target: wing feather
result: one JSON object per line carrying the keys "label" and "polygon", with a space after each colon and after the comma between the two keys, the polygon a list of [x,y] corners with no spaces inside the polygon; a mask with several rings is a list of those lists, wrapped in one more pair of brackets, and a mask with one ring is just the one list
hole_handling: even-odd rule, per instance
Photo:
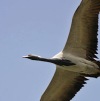
{"label": "wing feather", "polygon": [[46,90],[42,96],[40,101],[70,101],[81,88],[82,87],[84,86],[85,82],[87,79],[83,76],[77,73],[71,72],[66,70],[60,69],[62,68],[57,67],[56,71],[52,80],[51,81],[51,82]]}
{"label": "wing feather", "polygon": [[72,23],[72,24],[69,35],[68,40],[63,50],[63,51],[66,55],[66,52],[73,54],[73,55],[81,57],[86,59],[93,60],[95,58],[96,58],[97,51],[97,47],[98,39],[97,37],[98,33],[97,35],[98,29],[98,16],[100,9],[100,0],[82,0],[81,4],[80,5],[76,11],[73,18]]}

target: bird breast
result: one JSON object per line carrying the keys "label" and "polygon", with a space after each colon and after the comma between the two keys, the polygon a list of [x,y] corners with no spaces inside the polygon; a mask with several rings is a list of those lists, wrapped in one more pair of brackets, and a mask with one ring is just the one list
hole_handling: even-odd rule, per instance
{"label": "bird breast", "polygon": [[69,71],[81,73],[88,75],[93,75],[98,73],[99,72],[100,73],[99,69],[98,71],[99,66],[93,62],[80,57],[74,56],[70,54],[68,54],[64,55],[61,51],[59,54],[55,55],[56,58],[60,57],[58,58],[64,58],[71,61],[73,63],[77,65],[67,66],[58,66],[56,67],[62,68]]}

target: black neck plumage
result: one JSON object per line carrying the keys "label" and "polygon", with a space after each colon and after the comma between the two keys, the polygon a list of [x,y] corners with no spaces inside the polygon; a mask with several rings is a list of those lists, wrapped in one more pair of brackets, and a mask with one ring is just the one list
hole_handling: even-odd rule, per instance
{"label": "black neck plumage", "polygon": [[27,58],[33,60],[41,61],[53,63],[57,65],[64,66],[76,65],[73,63],[69,60],[64,59],[52,58],[51,59],[39,57],[38,56],[28,55],[28,56],[24,58]]}

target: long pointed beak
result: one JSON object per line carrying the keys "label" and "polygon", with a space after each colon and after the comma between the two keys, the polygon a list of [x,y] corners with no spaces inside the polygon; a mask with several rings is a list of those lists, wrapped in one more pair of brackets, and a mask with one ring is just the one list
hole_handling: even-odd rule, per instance
{"label": "long pointed beak", "polygon": [[28,58],[28,56],[22,56],[22,58]]}
{"label": "long pointed beak", "polygon": [[40,58],[41,56],[29,54],[30,55],[24,56],[22,57],[24,58]]}

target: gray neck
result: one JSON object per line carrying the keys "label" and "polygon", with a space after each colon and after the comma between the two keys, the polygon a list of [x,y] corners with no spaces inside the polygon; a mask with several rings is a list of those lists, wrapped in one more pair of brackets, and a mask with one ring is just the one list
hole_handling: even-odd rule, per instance
{"label": "gray neck", "polygon": [[23,57],[26,58],[33,60],[41,61],[53,63],[57,65],[63,66],[63,65],[67,66],[74,65],[76,65],[69,60],[63,59],[54,58],[52,59],[44,58],[32,55],[28,55],[28,56]]}

